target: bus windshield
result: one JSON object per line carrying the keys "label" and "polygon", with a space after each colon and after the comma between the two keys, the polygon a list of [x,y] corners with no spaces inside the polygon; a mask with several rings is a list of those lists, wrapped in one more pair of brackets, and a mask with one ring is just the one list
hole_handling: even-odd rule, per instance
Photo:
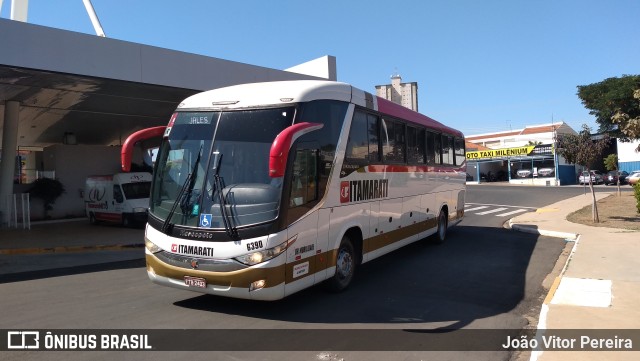
{"label": "bus windshield", "polygon": [[253,110],[197,112],[178,112],[174,123],[160,148],[156,162],[150,201],[150,215],[171,224],[192,227],[225,228],[225,222],[229,221],[235,227],[261,223],[273,220],[278,216],[282,189],[281,180],[270,178],[268,168],[270,147],[276,136],[284,129],[293,123],[295,107]]}

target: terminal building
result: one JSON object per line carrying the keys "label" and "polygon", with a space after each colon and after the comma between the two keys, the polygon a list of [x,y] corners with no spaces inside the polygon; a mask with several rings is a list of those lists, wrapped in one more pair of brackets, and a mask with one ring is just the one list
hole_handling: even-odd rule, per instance
{"label": "terminal building", "polygon": [[[165,125],[180,102],[191,95],[206,90],[244,83],[308,79],[337,80],[336,59],[332,56],[326,56],[283,70],[274,69],[113,39],[35,25],[20,21],[0,19],[0,152],[0,227],[5,226],[21,214],[20,195],[27,193],[33,180],[42,176],[57,179],[64,185],[65,192],[56,201],[49,215],[53,218],[84,216],[83,186],[87,175],[119,173],[121,145],[131,133],[146,128]],[[37,198],[29,202],[34,221],[43,217],[43,206]],[[143,144],[137,148],[139,162],[143,162],[143,149],[151,144]]]}

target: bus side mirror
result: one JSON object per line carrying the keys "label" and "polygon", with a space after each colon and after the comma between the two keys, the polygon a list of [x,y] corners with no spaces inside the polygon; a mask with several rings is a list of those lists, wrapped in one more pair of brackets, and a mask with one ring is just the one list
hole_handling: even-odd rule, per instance
{"label": "bus side mirror", "polygon": [[290,149],[296,139],[303,135],[316,130],[320,129],[325,125],[318,123],[313,123],[303,122],[288,127],[278,134],[274,140],[270,149],[269,164],[269,177],[274,178],[283,177],[286,169],[286,163]]}
{"label": "bus side mirror", "polygon": [[136,132],[132,134],[127,138],[122,146],[121,153],[121,167],[124,172],[129,172],[131,168],[131,164],[133,151],[134,146],[136,142],[156,137],[161,137],[164,133],[166,126],[160,126],[158,127],[147,128]]}

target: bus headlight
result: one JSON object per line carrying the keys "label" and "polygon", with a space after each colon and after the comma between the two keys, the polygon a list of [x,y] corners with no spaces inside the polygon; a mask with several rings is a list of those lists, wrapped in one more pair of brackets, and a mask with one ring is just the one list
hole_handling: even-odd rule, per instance
{"label": "bus headlight", "polygon": [[276,257],[282,253],[297,239],[297,235],[275,247],[250,253],[235,258],[233,258],[239,262],[250,266],[267,261]]}
{"label": "bus headlight", "polygon": [[149,240],[150,239],[145,238],[145,246],[148,251],[153,254],[153,253],[157,253],[163,251],[161,248]]}

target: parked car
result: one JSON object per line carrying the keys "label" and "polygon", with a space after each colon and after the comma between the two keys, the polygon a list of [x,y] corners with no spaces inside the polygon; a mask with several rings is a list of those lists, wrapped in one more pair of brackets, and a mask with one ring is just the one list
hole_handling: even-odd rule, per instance
{"label": "parked car", "polygon": [[[594,184],[599,184],[604,182],[602,173],[598,171],[591,171],[591,182]],[[581,184],[588,184],[589,182],[589,172],[585,171],[583,171],[578,180],[580,185]]]}
{"label": "parked car", "polygon": [[538,176],[541,177],[550,177],[554,175],[554,169],[552,168],[542,168],[538,169]]}
{"label": "parked car", "polygon": [[627,183],[632,186],[639,183],[640,181],[640,171],[633,171],[626,179]]}
{"label": "parked car", "polygon": [[618,183],[618,178],[620,183],[621,184],[625,184],[626,180],[626,178],[630,175],[625,171],[611,171],[606,174],[605,175],[603,180],[605,185],[614,184],[614,185]]}
{"label": "parked car", "polygon": [[517,177],[522,178],[527,178],[531,176],[532,172],[532,170],[530,169],[521,169],[516,172],[517,176]]}

